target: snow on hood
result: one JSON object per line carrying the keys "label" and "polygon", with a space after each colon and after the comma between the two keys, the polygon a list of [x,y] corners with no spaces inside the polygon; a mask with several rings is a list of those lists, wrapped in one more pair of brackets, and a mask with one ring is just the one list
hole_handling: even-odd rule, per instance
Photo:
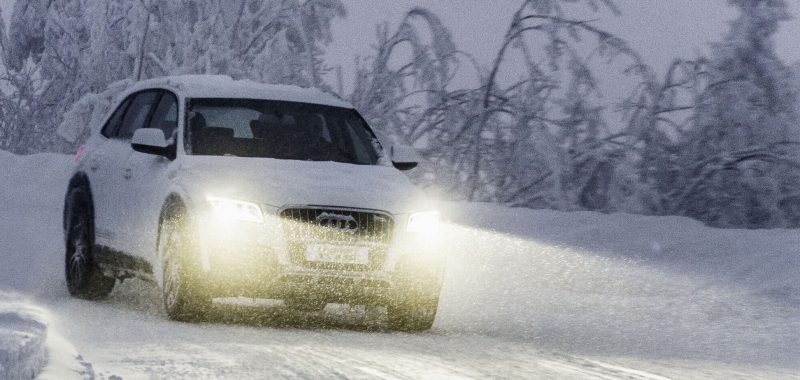
{"label": "snow on hood", "polygon": [[188,175],[185,181],[189,181],[192,188],[206,188],[206,195],[211,195],[258,202],[276,207],[295,205],[318,205],[372,209],[386,211],[394,214],[434,209],[435,205],[423,192],[412,184],[405,175],[393,167],[349,164],[333,162],[320,162],[263,158],[223,157],[217,156],[184,156],[179,170]]}

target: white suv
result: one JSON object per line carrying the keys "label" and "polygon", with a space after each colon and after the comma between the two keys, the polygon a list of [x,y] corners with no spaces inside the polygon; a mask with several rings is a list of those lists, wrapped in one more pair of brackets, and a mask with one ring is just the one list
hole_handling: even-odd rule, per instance
{"label": "white suv", "polygon": [[439,217],[434,205],[399,171],[415,167],[416,156],[409,147],[384,148],[361,116],[348,103],[317,90],[259,84],[217,76],[181,76],[142,81],[126,92],[103,126],[78,152],[76,169],[66,193],[64,213],[66,283],[71,295],[95,300],[107,296],[117,280],[135,277],[157,282],[163,290],[165,308],[171,319],[191,320],[202,316],[214,298],[238,296],[284,300],[286,307],[304,311],[321,311],[328,302],[387,306],[389,327],[402,330],[429,330],[435,316],[446,261],[435,235]]}

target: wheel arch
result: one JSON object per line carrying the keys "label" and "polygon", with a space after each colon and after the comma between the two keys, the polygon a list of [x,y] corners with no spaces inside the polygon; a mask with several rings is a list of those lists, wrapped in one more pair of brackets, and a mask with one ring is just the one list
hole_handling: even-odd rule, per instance
{"label": "wheel arch", "polygon": [[161,239],[161,235],[163,223],[169,213],[173,212],[172,209],[181,209],[185,212],[188,212],[187,204],[181,195],[175,192],[174,192],[167,196],[162,206],[161,210],[159,214],[158,222],[158,226],[156,238],[156,247],[155,245],[156,252],[158,252]]}

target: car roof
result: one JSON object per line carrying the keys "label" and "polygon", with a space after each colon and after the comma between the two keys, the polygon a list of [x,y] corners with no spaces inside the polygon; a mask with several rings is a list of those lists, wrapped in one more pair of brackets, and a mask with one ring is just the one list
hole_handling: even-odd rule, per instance
{"label": "car roof", "polygon": [[152,88],[167,88],[180,93],[189,98],[237,98],[278,100],[317,104],[348,108],[353,108],[352,105],[339,98],[315,88],[302,88],[297,86],[285,85],[264,84],[249,80],[235,80],[230,77],[221,75],[183,75],[179,76],[162,77],[137,82],[130,90],[131,92]]}

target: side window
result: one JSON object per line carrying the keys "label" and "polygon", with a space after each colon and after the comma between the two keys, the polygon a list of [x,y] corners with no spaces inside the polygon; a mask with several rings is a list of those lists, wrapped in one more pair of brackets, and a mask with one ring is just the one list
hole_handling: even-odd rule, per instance
{"label": "side window", "polygon": [[159,99],[159,91],[148,91],[137,94],[133,100],[125,113],[121,127],[115,137],[122,139],[128,139],[132,138],[134,131],[144,126],[148,121],[155,102]]}
{"label": "side window", "polygon": [[153,114],[149,127],[154,128],[161,129],[167,139],[171,138],[177,127],[178,117],[178,105],[176,97],[172,93],[164,92]]}
{"label": "side window", "polygon": [[110,138],[114,136],[119,129],[123,117],[126,109],[129,104],[132,97],[128,97],[121,103],[111,116],[103,127],[101,132],[103,136]]}

